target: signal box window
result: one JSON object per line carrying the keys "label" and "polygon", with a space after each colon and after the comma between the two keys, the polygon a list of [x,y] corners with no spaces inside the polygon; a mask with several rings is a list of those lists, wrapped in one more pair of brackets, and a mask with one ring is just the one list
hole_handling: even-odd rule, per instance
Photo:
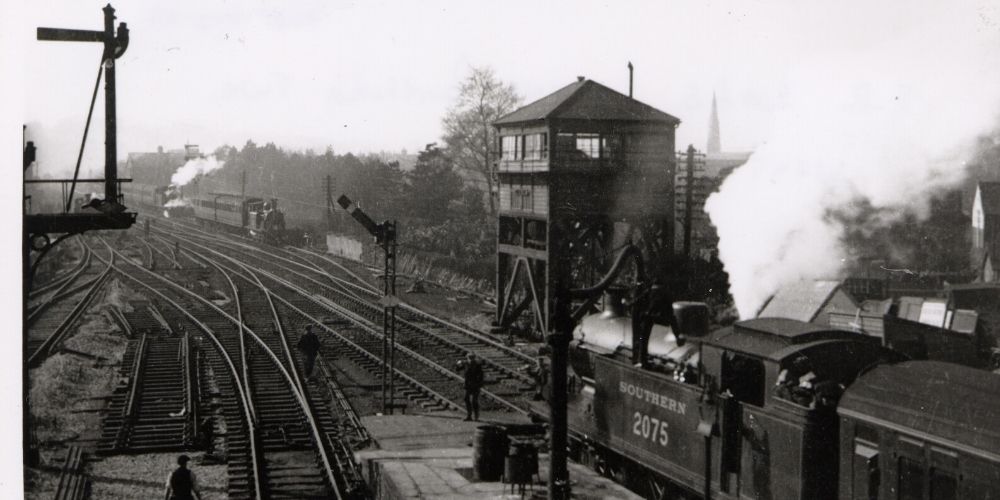
{"label": "signal box window", "polygon": [[524,159],[529,160],[538,160],[547,158],[547,135],[543,133],[538,134],[530,134],[525,136]]}
{"label": "signal box window", "polygon": [[601,139],[602,141],[601,145],[602,151],[601,157],[605,158],[615,158],[621,155],[622,149],[622,144],[621,137],[616,135],[602,135]]}
{"label": "signal box window", "polygon": [[517,160],[523,158],[523,149],[522,142],[523,136],[511,135],[513,136],[503,136],[501,140],[501,155],[503,160]]}
{"label": "signal box window", "polygon": [[601,157],[600,140],[600,134],[577,134],[575,148],[586,157],[593,159],[597,159]]}

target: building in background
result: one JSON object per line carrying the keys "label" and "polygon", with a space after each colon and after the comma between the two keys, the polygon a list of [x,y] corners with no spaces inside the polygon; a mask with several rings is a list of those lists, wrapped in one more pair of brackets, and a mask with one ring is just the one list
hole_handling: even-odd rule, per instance
{"label": "building in background", "polygon": [[1000,280],[994,261],[997,257],[997,252],[1000,247],[1000,182],[981,182],[977,183],[971,213],[971,265],[976,271],[979,280],[985,282],[994,282]]}
{"label": "building in background", "polygon": [[[710,195],[719,190],[724,179],[737,168],[749,160],[751,152],[723,152],[721,142],[721,130],[716,97],[713,92],[708,139],[704,153],[690,150],[678,152],[675,186],[675,213],[678,229],[675,234],[675,248],[679,253],[688,250],[690,256],[709,260],[717,253],[718,237],[716,231],[704,209],[705,202]],[[689,183],[691,187],[690,198],[688,194]]]}

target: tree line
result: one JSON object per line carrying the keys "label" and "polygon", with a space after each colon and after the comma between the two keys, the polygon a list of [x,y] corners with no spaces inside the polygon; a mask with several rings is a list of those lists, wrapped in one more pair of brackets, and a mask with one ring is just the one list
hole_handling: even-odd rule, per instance
{"label": "tree line", "polygon": [[431,141],[417,156],[415,164],[409,169],[380,155],[336,154],[330,146],[322,153],[285,150],[269,142],[261,146],[251,140],[241,147],[223,146],[214,151],[216,158],[225,161],[224,167],[196,179],[184,188],[186,193],[227,192],[277,199],[290,225],[302,227],[316,236],[330,230],[363,238],[369,237],[360,227],[337,207],[329,212],[326,186],[329,178],[333,201],[342,193],[356,201],[375,220],[399,220],[399,241],[402,248],[435,254],[456,270],[485,280],[492,276],[495,247],[496,203],[489,194],[495,182],[494,163],[489,145],[496,144],[493,121],[515,109],[522,100],[512,86],[499,80],[490,68],[474,68],[460,86],[457,100],[442,118],[444,133],[440,144]]}

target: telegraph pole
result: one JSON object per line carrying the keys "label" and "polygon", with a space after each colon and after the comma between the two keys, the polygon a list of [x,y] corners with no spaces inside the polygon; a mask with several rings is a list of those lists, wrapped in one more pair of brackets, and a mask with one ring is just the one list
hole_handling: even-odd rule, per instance
{"label": "telegraph pole", "polygon": [[685,205],[683,250],[685,257],[691,257],[692,235],[692,220],[693,202],[695,155],[696,150],[693,145],[689,145],[687,150],[686,165],[686,176]]}

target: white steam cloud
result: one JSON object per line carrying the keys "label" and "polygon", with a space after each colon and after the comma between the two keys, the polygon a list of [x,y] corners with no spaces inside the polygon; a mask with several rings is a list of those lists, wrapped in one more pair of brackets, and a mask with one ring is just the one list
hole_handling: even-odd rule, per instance
{"label": "white steam cloud", "polygon": [[164,208],[179,207],[186,207],[191,205],[187,199],[183,198],[173,198],[168,201],[164,204]]}
{"label": "white steam cloud", "polygon": [[187,184],[196,177],[218,169],[224,166],[225,162],[217,160],[213,154],[205,158],[196,158],[188,161],[173,174],[170,181],[172,185],[179,186],[183,186]]}
{"label": "white steam cloud", "polygon": [[838,277],[847,258],[841,241],[845,229],[831,213],[851,215],[867,203],[880,214],[870,232],[906,213],[924,214],[931,194],[964,178],[964,160],[973,153],[971,144],[977,135],[990,131],[1000,113],[1000,48],[997,24],[990,27],[981,10],[969,13],[970,23],[951,23],[928,18],[925,28],[855,52],[821,55],[792,69],[787,82],[788,96],[764,144],[756,149],[749,162],[732,174],[706,203],[706,210],[720,233],[719,254],[727,269],[737,309],[744,318],[753,316],[768,297],[783,286],[797,281]]}

